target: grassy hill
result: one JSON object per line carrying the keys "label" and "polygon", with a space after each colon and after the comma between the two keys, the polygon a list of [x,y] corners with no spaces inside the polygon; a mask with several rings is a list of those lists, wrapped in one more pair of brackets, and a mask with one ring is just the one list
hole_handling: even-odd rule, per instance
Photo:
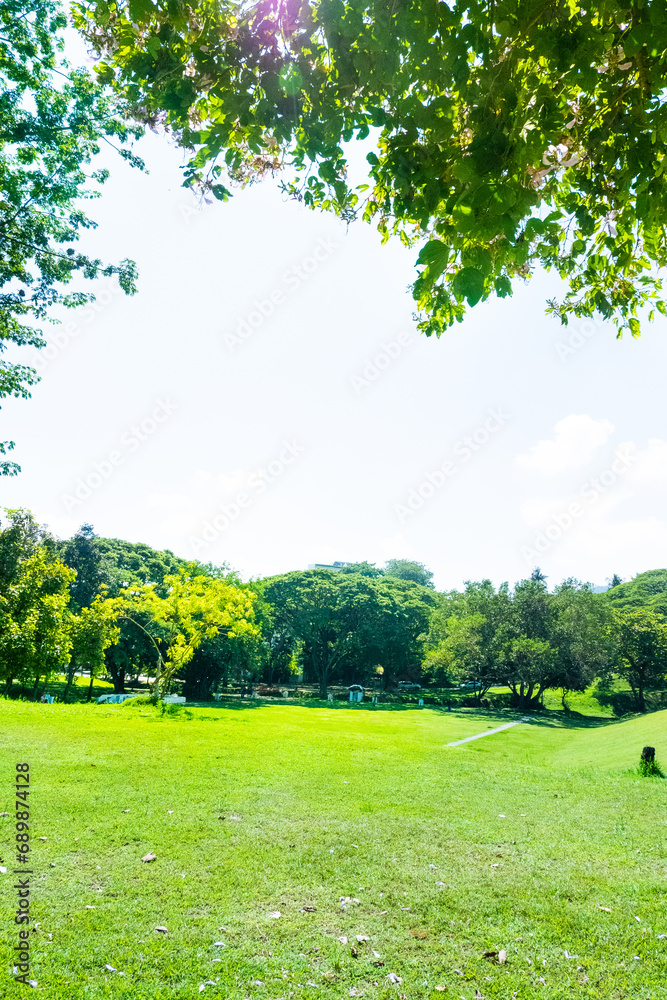
{"label": "grassy hill", "polygon": [[[230,1000],[358,996],[415,1000],[438,997],[493,1000],[667,998],[667,923],[661,897],[665,885],[667,780],[640,778],[634,769],[643,745],[650,743],[667,762],[667,711],[619,722],[551,714],[454,748],[445,745],[508,722],[505,714],[352,707],[344,710],[282,705],[160,710],[145,706],[40,705],[0,701],[0,811],[14,812],[11,781],[16,761],[29,760],[32,774],[33,914],[41,924],[33,936],[32,974],[45,1000],[72,998],[191,998],[201,993]],[[11,870],[0,877],[2,969],[11,968],[14,905]],[[3,865],[10,867],[13,816],[0,819]],[[24,990],[3,973],[2,997],[19,997]]]}

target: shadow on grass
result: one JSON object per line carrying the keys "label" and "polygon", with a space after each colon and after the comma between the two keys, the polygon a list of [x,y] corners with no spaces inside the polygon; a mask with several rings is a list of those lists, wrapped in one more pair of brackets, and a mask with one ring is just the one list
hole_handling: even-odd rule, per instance
{"label": "shadow on grass", "polygon": [[[525,717],[534,725],[550,728],[566,728],[570,729],[587,728],[598,728],[618,724],[621,719],[598,716],[586,716],[574,711],[567,712],[547,709],[539,712],[526,713]],[[623,721],[627,720],[627,715]],[[519,715],[522,713],[514,713]]]}
{"label": "shadow on grass", "polygon": [[232,698],[216,702],[188,702],[188,708],[209,710],[214,709],[253,710],[261,707],[284,706],[295,706],[304,708],[373,713],[382,712],[435,711],[442,715],[460,718],[469,716],[501,724],[526,719],[528,724],[549,728],[595,728],[617,724],[620,720],[606,717],[586,716],[576,712],[567,712],[548,710],[533,713],[520,711],[515,709],[489,709],[481,707],[452,707],[451,713],[446,707],[434,705],[421,706],[409,704],[388,702],[375,704],[370,703],[353,703],[342,701],[331,702],[318,699],[308,699],[302,700],[292,699],[283,701],[257,698],[241,699]]}

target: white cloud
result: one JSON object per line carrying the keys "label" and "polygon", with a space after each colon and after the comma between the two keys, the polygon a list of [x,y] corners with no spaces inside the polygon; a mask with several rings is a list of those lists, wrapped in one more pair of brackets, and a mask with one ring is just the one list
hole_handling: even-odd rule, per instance
{"label": "white cloud", "polygon": [[605,418],[595,419],[586,414],[571,414],[555,424],[554,438],[541,440],[527,452],[516,457],[516,464],[524,468],[552,475],[582,467],[590,461],[595,451],[605,443],[614,429],[613,424]]}

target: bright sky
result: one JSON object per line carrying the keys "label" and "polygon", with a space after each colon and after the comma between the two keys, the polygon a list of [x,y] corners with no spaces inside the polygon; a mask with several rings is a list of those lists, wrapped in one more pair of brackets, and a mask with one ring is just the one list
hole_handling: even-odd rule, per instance
{"label": "bright sky", "polygon": [[393,242],[382,247],[376,230],[360,222],[350,227],[284,199],[271,181],[236,193],[229,203],[199,207],[180,185],[181,154],[153,135],[139,145],[151,172],[145,176],[109,156],[113,176],[89,210],[100,226],[85,245],[105,261],[133,257],[140,269],[139,293],[131,299],[102,281],[96,306],[66,312],[64,325],[48,328],[49,348],[39,353],[27,349],[11,358],[38,366],[43,379],[29,400],[4,402],[2,438],[14,438],[21,475],[0,481],[0,506],[28,508],[62,538],[89,521],[99,534],[171,549],[182,557],[232,564],[246,579],[337,560],[382,562],[394,556],[420,560],[434,571],[437,588],[460,587],[465,579],[519,580],[539,564],[553,586],[568,575],[600,585],[615,572],[625,577],[667,564],[667,423],[664,388],[667,322],[661,318],[638,341],[617,339],[605,323],[578,322],[566,328],[544,315],[545,300],[560,293],[558,280],[542,274],[508,300],[483,303],[438,341],[416,334],[409,289],[417,253]]}

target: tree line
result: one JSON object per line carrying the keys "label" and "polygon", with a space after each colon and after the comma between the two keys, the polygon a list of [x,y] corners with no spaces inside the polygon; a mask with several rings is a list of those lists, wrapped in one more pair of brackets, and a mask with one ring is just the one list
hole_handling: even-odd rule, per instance
{"label": "tree line", "polygon": [[568,692],[583,691],[592,683],[622,677],[630,684],[637,708],[645,711],[647,690],[662,686],[667,670],[667,571],[651,571],[623,584],[616,576],[606,594],[571,578],[550,590],[539,568],[511,588],[506,582],[496,588],[489,580],[467,582],[462,591],[437,592],[430,572],[420,563],[395,558],[381,568],[367,562],[290,572],[244,583],[230,567],[183,560],[168,551],[158,552],[145,545],[98,537],[87,523],[69,540],[56,539],[25,510],[7,510],[0,524],[0,681],[7,695],[20,692],[37,698],[54,675],[64,674],[67,699],[77,670],[89,674],[89,699],[96,676],[108,675],[119,693],[130,683],[146,677],[156,701],[178,683],[190,700],[205,700],[231,684],[290,684],[297,677],[316,686],[324,699],[331,684],[361,684],[386,692],[407,681],[440,688],[465,685],[479,705],[492,687],[509,686],[513,704],[524,711],[539,706],[546,690],[560,689],[565,706]]}

